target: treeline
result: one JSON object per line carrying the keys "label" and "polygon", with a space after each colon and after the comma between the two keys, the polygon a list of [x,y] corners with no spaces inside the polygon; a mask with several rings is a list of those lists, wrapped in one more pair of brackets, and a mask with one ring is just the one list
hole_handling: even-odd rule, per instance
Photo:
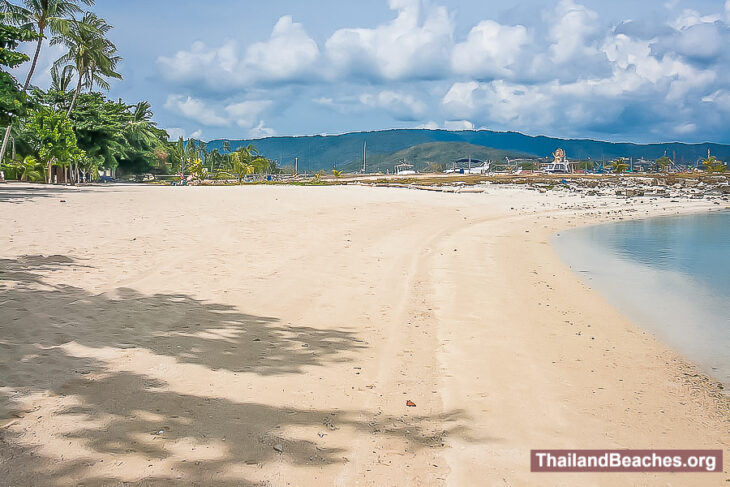
{"label": "treeline", "polygon": [[263,174],[279,174],[287,172],[292,172],[292,168],[282,168],[278,166],[276,161],[266,158],[259,153],[255,146],[250,144],[232,151],[229,141],[224,141],[220,151],[217,147],[209,152],[206,142],[191,139],[186,142],[181,138],[169,148],[166,166],[173,174],[183,174],[190,178],[200,181],[206,179],[236,179],[240,184],[248,175]]}
{"label": "treeline", "polygon": [[[22,87],[7,71],[0,72],[0,121],[4,129],[0,160],[7,177],[30,181],[62,181],[77,182],[95,179],[101,169],[147,170],[157,166],[166,159],[168,151],[167,133],[154,125],[149,103],[144,101],[130,106],[120,101],[110,101],[101,91],[109,90],[109,80],[123,78],[116,70],[121,59],[116,47],[106,36],[113,27],[92,12],[82,10],[82,5],[93,6],[93,0],[25,0],[21,5],[4,0],[0,4],[0,66],[11,68],[26,65],[29,71]],[[45,40],[50,40],[50,44],[64,46],[67,51],[52,65],[52,85],[45,91],[33,86],[32,81]],[[19,43],[36,42],[33,59],[17,51]]]}
{"label": "treeline", "polygon": [[[195,141],[170,143],[168,133],[156,126],[150,104],[145,100],[133,105],[108,99],[103,92],[108,91],[110,79],[123,79],[116,69],[121,60],[116,47],[108,37],[111,26],[103,19],[81,7],[93,6],[93,0],[25,0],[21,3],[0,0],[0,124],[2,136],[0,167],[7,179],[75,183],[97,179],[101,170],[109,170],[111,174],[170,173],[183,172],[197,177],[226,176],[241,179],[247,174],[278,171],[275,164],[260,156],[252,145],[234,152],[207,151],[203,142]],[[50,89],[43,90],[33,86],[32,81],[45,40],[66,48],[66,52],[52,65]],[[22,86],[6,69],[28,66],[27,76]],[[35,42],[32,58],[18,51],[19,44]]]}

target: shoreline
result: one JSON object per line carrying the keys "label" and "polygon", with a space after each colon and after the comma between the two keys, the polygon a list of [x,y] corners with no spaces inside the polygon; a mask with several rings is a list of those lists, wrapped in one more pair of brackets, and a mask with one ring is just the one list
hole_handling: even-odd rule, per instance
{"label": "shoreline", "polygon": [[[175,480],[222,485],[263,481],[276,486],[294,478],[302,485],[383,484],[397,474],[404,484],[463,485],[487,481],[515,483],[610,484],[616,477],[598,474],[529,474],[530,448],[728,448],[729,401],[691,363],[625,318],[565,265],[550,244],[551,234],[584,224],[716,208],[712,201],[636,198],[628,208],[624,199],[488,185],[479,193],[454,194],[366,187],[222,187],[218,189],[127,186],[82,188],[58,194],[5,199],[13,218],[0,223],[4,260],[0,293],[6,308],[2,372],[8,386],[0,389],[0,457],[6,460],[8,482],[67,485],[98,480],[140,482]],[[621,483],[707,482],[707,474],[621,474]]]}
{"label": "shoreline", "polygon": [[[618,256],[605,247],[599,248],[600,240],[587,234],[595,227],[641,221],[682,218],[695,215],[730,214],[728,209],[716,209],[694,211],[690,209],[680,214],[643,217],[617,222],[595,224],[573,228],[550,239],[562,261],[587,285],[592,286],[641,329],[650,333],[660,342],[675,351],[689,362],[699,366],[709,379],[719,382],[725,389],[725,395],[730,394],[727,390],[730,385],[730,363],[725,358],[723,341],[717,326],[723,327],[717,320],[728,315],[721,309],[723,298],[712,293],[705,283],[695,282],[693,276],[677,269],[664,269]],[[692,335],[702,329],[699,341]],[[708,323],[714,323],[716,328],[704,326]],[[692,324],[692,331],[686,328]],[[641,293],[642,299],[635,298]]]}
{"label": "shoreline", "polygon": [[[528,309],[498,311],[499,317],[512,323],[541,323],[550,330],[547,336],[542,329],[539,340],[530,337],[531,327],[524,326],[512,333],[505,333],[498,325],[485,332],[476,324],[465,332],[446,334],[444,340],[461,339],[461,346],[450,353],[449,368],[453,370],[462,356],[495,353],[500,359],[483,359],[476,368],[481,371],[512,362],[511,355],[526,343],[528,352],[518,353],[533,360],[542,354],[541,346],[558,349],[562,352],[544,358],[541,362],[545,368],[554,367],[577,355],[582,364],[591,363],[595,373],[599,367],[615,373],[616,363],[607,368],[604,357],[619,349],[624,358],[619,367],[626,368],[632,356],[642,353],[642,369],[664,378],[670,386],[647,402],[656,401],[655,411],[662,415],[669,412],[665,404],[668,397],[686,406],[691,403],[718,419],[720,445],[705,439],[705,447],[727,447],[730,437],[721,425],[730,414],[730,399],[694,364],[621,314],[598,292],[582,282],[579,276],[564,263],[550,244],[545,245],[553,234],[587,225],[613,223],[612,217],[596,218],[590,215],[555,216],[546,227],[535,233],[535,225],[525,225],[531,216],[516,217],[507,236],[495,256],[495,261],[512,262],[511,266],[501,266],[505,273],[526,275],[508,288],[512,290],[545,285],[545,292],[536,291],[538,306],[521,305]],[[664,439],[658,443],[650,432],[614,431],[596,425],[595,411],[605,410],[607,403],[585,400],[581,412],[563,410],[565,406],[576,407],[575,393],[566,394],[558,388],[540,384],[540,396],[564,398],[547,402],[544,410],[540,408],[541,401],[514,409],[521,395],[535,399],[535,395],[520,387],[506,405],[487,400],[472,409],[484,411],[499,411],[494,420],[484,425],[484,431],[501,432],[495,439],[500,448],[475,447],[464,441],[457,441],[446,454],[454,470],[449,485],[461,485],[473,478],[504,478],[528,484],[546,481],[542,474],[517,473],[531,448],[681,448],[689,443],[690,429],[672,428],[662,419]],[[613,388],[612,404],[625,402],[617,392],[617,386],[594,382],[582,368],[577,369],[568,364],[559,373],[527,367],[518,373],[519,381],[534,385],[553,377],[555,381],[582,392],[578,395],[604,393]],[[471,380],[451,388],[446,397],[454,398],[446,407],[473,401],[475,396],[464,391],[484,378],[470,372],[474,362],[458,369],[458,375],[471,376]],[[605,475],[556,475],[549,480],[570,485],[611,482]],[[510,437],[510,429],[519,430],[525,418],[533,414],[539,417],[530,420],[530,425],[538,431],[522,431],[523,438],[510,444],[515,453],[506,456],[503,443]],[[634,370],[621,373],[621,390],[651,390],[649,383],[638,380]],[[704,212],[715,208],[701,205],[693,208],[653,210],[648,217]],[[638,418],[627,412],[619,423],[629,425],[646,421],[643,410],[653,408],[638,403]],[[635,482],[671,482],[672,476],[664,474],[645,474],[632,477]],[[566,337],[577,332],[580,340],[590,332],[590,342],[578,345],[556,342],[554,336]],[[511,390],[513,377],[495,378],[492,390]],[[502,342],[497,349],[484,350],[485,335],[499,337]],[[691,413],[686,410],[666,422],[685,426]],[[516,249],[509,237],[515,238],[528,229],[528,242]],[[548,301],[562,290],[573,299],[556,303]],[[555,320],[547,320],[543,317],[558,305],[561,310]],[[611,347],[599,349],[594,339],[607,339]],[[681,479],[682,483],[707,481],[701,476]],[[484,466],[484,458],[496,458],[499,466]],[[508,291],[491,299],[497,302],[508,300]],[[463,298],[449,311],[455,313],[467,298]],[[555,417],[555,425],[540,416]],[[648,215],[634,215],[624,219],[644,218]],[[610,376],[604,372],[599,380],[603,382]],[[562,320],[564,311],[571,320]],[[693,392],[679,391],[688,386]],[[577,429],[566,436],[566,429]],[[554,411],[555,403],[564,405]],[[488,240],[488,232],[483,232],[482,237]],[[476,344],[467,343],[475,336]],[[560,321],[568,325],[567,332]],[[520,258],[527,253],[529,259]]]}

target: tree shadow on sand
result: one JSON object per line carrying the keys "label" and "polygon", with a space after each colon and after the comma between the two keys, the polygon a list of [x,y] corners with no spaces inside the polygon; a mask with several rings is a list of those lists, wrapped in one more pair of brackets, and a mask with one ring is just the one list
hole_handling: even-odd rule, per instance
{"label": "tree shadow on sand", "polygon": [[[445,415],[391,417],[370,412],[284,407],[171,391],[166,383],[143,374],[110,370],[105,361],[69,353],[68,345],[78,345],[94,350],[139,348],[184,363],[192,363],[214,370],[251,373],[261,376],[302,373],[304,367],[320,366],[349,360],[366,345],[351,332],[284,325],[274,318],[244,314],[229,306],[203,302],[186,295],[144,295],[126,288],[113,295],[95,295],[74,286],[46,284],[44,276],[63,266],[78,266],[74,259],[60,256],[30,256],[0,260],[0,425],[17,420],[28,426],[36,411],[18,407],[30,395],[41,394],[59,399],[54,410],[46,413],[73,426],[54,437],[82,444],[87,454],[67,461],[45,454],[26,437],[34,435],[33,426],[24,428],[0,427],[0,485],[122,485],[122,478],[99,466],[99,458],[143,459],[151,465],[168,461],[169,475],[140,473],[141,485],[167,485],[179,478],[187,485],[259,485],[248,481],[247,469],[276,461],[314,467],[342,463],[345,452],[329,444],[316,432],[359,431],[401,439],[416,449],[442,446],[445,435],[466,435],[460,411]],[[284,430],[293,427],[311,431],[306,439],[289,437]],[[233,472],[233,480],[214,476],[219,472]]]}
{"label": "tree shadow on sand", "polygon": [[49,198],[58,197],[62,198],[71,193],[77,193],[77,190],[62,186],[32,186],[24,184],[10,185],[1,184],[0,187],[0,203],[5,202],[19,204],[37,198]]}
{"label": "tree shadow on sand", "polygon": [[50,285],[44,282],[43,276],[59,268],[80,265],[68,256],[25,256],[18,259],[0,259],[0,281],[12,281],[14,286],[4,291],[1,287],[4,321],[15,324],[4,339],[14,344],[0,345],[2,354],[15,360],[30,353],[37,353],[37,339],[42,336],[46,342],[40,346],[53,346],[74,342],[88,347],[145,348],[159,355],[170,356],[181,362],[200,364],[210,368],[269,375],[300,372],[301,367],[350,360],[342,356],[343,352],[365,348],[353,332],[281,324],[276,318],[255,316],[239,312],[233,306],[204,302],[182,294],[165,294],[145,295],[128,288],[120,288],[112,295],[103,294],[95,295],[80,288],[66,285]]}

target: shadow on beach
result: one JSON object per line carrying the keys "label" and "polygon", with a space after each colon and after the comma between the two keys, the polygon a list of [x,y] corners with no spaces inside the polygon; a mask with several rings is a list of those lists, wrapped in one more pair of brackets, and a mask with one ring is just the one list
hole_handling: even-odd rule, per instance
{"label": "shadow on beach", "polygon": [[37,198],[62,197],[67,194],[77,192],[77,190],[69,187],[63,186],[44,185],[44,186],[26,183],[6,183],[0,185],[0,203],[4,202],[15,203],[22,203],[29,200]]}
{"label": "shadow on beach", "polygon": [[[440,447],[446,434],[465,434],[459,423],[461,412],[435,417],[374,417],[372,412],[278,407],[254,402],[238,402],[203,394],[173,392],[164,381],[133,372],[115,370],[93,354],[72,354],[72,346],[94,351],[138,349],[175,361],[233,373],[250,373],[262,376],[303,373],[303,368],[351,360],[348,356],[365,347],[353,332],[284,325],[275,318],[244,314],[230,306],[204,302],[182,294],[143,295],[131,289],[121,289],[114,295],[95,295],[74,286],[48,284],[43,276],[64,266],[79,266],[73,258],[62,256],[27,256],[17,259],[0,259],[0,424],[36,422],[33,410],[24,410],[20,403],[32,395],[71,398],[51,413],[55,419],[66,417],[73,430],[54,434],[79,443],[94,453],[87,458],[63,460],[29,447],[21,436],[34,434],[33,428],[0,427],[0,480],[0,485],[64,485],[70,482],[97,485],[117,485],[129,476],[99,475],[98,455],[144,457],[145,463],[170,462],[170,477],[139,474],[141,485],[166,485],[181,475],[184,482],[210,484],[217,472],[239,472],[228,484],[217,475],[214,485],[246,485],[244,469],[282,459],[292,464],[318,466],[344,462],[342,450],[326,446],[317,434],[308,440],[287,438],[281,431],[293,425],[325,430],[334,426],[407,440],[415,448]],[[220,454],[206,457],[207,445],[213,445]],[[185,444],[188,450],[181,458],[178,445]],[[282,446],[283,453],[274,450],[273,445]],[[177,444],[174,454],[169,447]]]}

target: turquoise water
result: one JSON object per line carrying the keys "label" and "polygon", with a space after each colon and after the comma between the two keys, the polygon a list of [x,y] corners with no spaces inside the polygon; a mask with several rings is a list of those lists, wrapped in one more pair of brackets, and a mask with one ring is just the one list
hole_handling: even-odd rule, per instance
{"label": "turquoise water", "polygon": [[560,256],[589,285],[606,296],[617,308],[640,326],[671,346],[725,384],[730,386],[730,211],[671,217],[663,217],[592,226],[568,231],[554,237],[553,242]]}

